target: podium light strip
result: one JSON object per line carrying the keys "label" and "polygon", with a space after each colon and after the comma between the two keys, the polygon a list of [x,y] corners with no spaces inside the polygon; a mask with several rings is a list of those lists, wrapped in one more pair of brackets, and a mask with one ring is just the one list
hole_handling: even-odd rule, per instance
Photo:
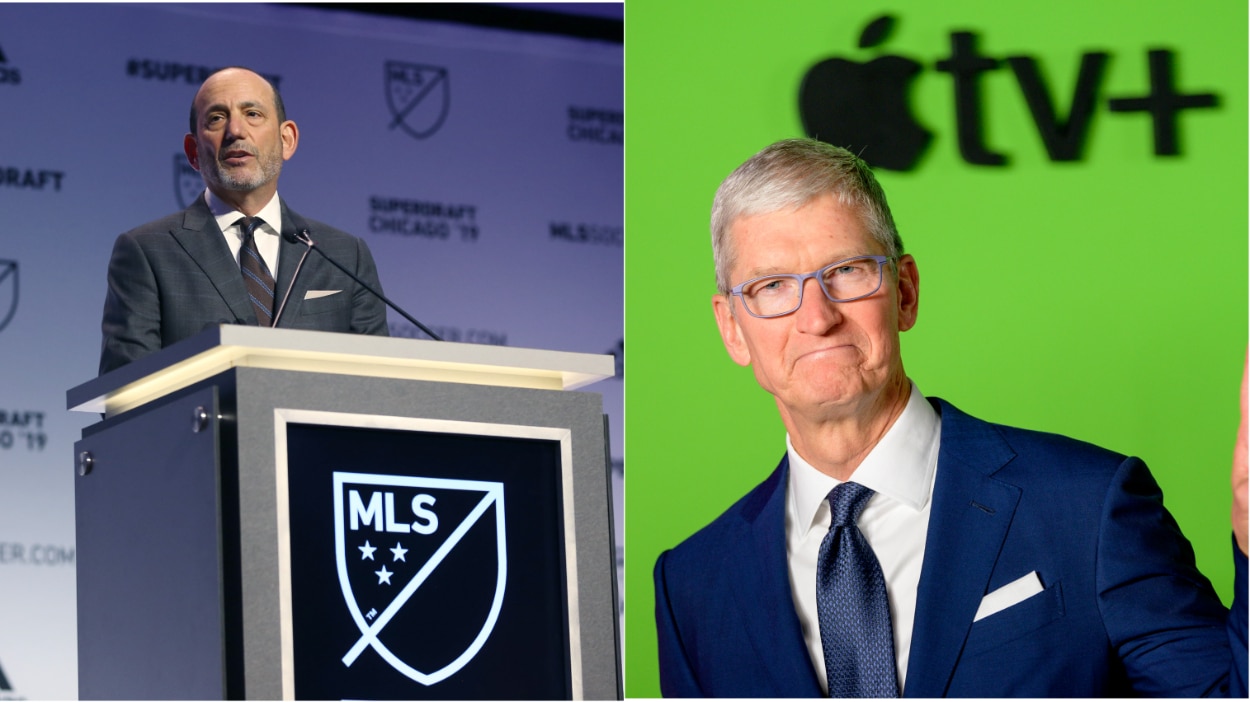
{"label": "podium light strip", "polygon": [[67,407],[73,411],[100,412],[113,416],[234,367],[251,367],[398,379],[421,380],[558,390],[572,390],[614,376],[614,359],[608,355],[579,353],[452,342],[441,342],[295,330],[227,325],[200,333],[68,391]]}

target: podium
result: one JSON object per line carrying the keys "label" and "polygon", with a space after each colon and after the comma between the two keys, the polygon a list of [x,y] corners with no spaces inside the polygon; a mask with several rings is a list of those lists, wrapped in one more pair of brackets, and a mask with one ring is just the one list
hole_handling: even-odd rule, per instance
{"label": "podium", "polygon": [[621,697],[607,430],[600,395],[572,390],[614,374],[610,356],[241,326],[220,325],[68,391],[69,409],[104,413],[76,444],[79,688],[82,699],[609,699]]}

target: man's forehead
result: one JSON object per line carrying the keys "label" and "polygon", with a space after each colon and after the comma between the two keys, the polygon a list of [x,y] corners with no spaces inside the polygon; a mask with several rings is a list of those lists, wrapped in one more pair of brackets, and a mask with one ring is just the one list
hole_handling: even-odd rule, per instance
{"label": "man's forehead", "polygon": [[209,104],[225,104],[229,102],[246,105],[272,106],[272,97],[273,91],[268,82],[258,75],[249,71],[238,69],[230,69],[215,74],[205,81],[197,93],[195,100],[197,106],[205,106]]}
{"label": "man's forehead", "polygon": [[[804,273],[843,259],[864,255],[880,255],[886,253],[873,236],[857,211],[835,202],[832,210],[827,203],[811,212],[799,212],[816,201],[810,201],[806,205],[737,218],[730,226],[728,232],[731,258],[729,274],[733,284],[764,275]],[[807,215],[801,220],[796,214]]]}
{"label": "man's forehead", "polygon": [[840,238],[857,239],[867,246],[875,243],[861,208],[840,202],[834,193],[828,193],[809,200],[803,203],[765,212],[744,213],[732,221],[727,230],[730,244],[736,246],[743,242],[753,241],[783,232],[799,239],[821,239],[835,234]]}

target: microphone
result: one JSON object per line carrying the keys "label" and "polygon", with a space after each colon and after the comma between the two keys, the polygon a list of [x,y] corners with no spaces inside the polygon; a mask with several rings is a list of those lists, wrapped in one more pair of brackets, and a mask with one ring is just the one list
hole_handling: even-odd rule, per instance
{"label": "microphone", "polygon": [[[378,291],[374,289],[317,246],[311,238],[307,227],[295,233],[287,231],[282,232],[283,238],[292,243],[302,243],[307,246],[310,251],[315,250],[324,259],[336,267],[365,289],[435,340],[443,342],[442,338]],[[275,316],[274,327],[277,323],[277,316]],[[292,276],[292,286],[296,276]],[[305,259],[301,258],[300,267]],[[285,295],[282,307],[285,307]],[[281,315],[281,306],[277,315]],[[299,267],[294,275],[298,275]],[[305,258],[308,252],[304,254]]]}

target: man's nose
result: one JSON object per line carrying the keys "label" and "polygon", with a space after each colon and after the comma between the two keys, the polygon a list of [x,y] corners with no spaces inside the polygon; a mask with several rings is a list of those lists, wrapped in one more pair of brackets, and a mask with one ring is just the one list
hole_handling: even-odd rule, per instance
{"label": "man's nose", "polygon": [[838,324],[842,317],[838,304],[829,300],[816,277],[805,281],[801,303],[799,309],[795,311],[796,319],[796,326],[798,330],[805,333],[822,334]]}
{"label": "man's nose", "polygon": [[224,132],[225,136],[231,141],[241,138],[244,134],[246,123],[243,117],[239,115],[232,115],[227,118]]}

